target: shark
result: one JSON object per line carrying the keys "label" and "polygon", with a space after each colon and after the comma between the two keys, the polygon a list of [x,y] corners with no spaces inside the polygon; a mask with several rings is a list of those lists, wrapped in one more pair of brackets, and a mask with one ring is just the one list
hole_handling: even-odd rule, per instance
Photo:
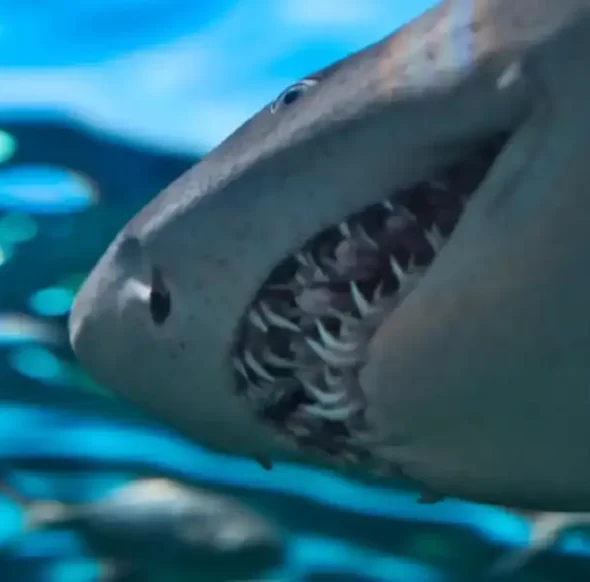
{"label": "shark", "polygon": [[590,509],[590,303],[590,271],[584,267],[590,248],[590,75],[590,0],[444,0],[382,40],[292,84],[138,212],[120,231],[79,289],[69,317],[70,342],[83,367],[99,383],[200,446],[216,452],[252,458],[269,468],[281,461],[303,462],[384,484],[407,483],[423,492],[423,502],[452,497],[534,511],[586,511]]}

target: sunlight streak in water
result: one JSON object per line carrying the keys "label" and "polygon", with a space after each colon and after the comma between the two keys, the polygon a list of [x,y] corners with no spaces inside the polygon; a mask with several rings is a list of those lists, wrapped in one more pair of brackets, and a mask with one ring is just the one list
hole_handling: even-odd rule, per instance
{"label": "sunlight streak in water", "polygon": [[51,214],[78,211],[83,210],[95,202],[96,196],[95,188],[86,178],[65,169],[41,165],[23,165],[0,170],[0,209],[9,210],[17,210],[40,214]]}

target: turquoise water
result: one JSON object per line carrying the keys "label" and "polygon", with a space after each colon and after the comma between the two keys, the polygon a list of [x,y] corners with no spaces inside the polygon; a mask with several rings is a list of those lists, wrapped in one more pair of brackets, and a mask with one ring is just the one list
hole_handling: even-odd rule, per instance
{"label": "turquoise water", "polygon": [[[280,564],[256,573],[254,579],[415,582],[470,580],[497,555],[525,544],[531,527],[523,518],[500,509],[454,501],[422,506],[407,492],[367,488],[324,473],[294,466],[277,466],[269,473],[251,462],[212,455],[143,419],[135,411],[109,397],[80,371],[67,346],[64,323],[78,284],[118,229],[138,208],[292,80],[382,36],[422,10],[428,3],[400,0],[393,10],[391,0],[294,1],[94,0],[29,2],[4,0],[0,7],[0,471],[6,494],[0,498],[0,580],[68,582],[115,579],[109,569],[115,557],[100,555],[76,525],[55,531],[24,531],[27,510],[13,499],[16,494],[30,501],[54,499],[70,504],[96,501],[131,481],[157,475],[219,491],[253,509],[280,529],[285,551]],[[516,574],[514,580],[562,581],[590,579],[589,543],[584,536],[571,534],[552,552]],[[200,567],[150,568],[136,577],[122,575],[121,580],[214,580],[216,576]],[[147,554],[129,548],[115,537],[113,555],[132,563],[146,562]]]}

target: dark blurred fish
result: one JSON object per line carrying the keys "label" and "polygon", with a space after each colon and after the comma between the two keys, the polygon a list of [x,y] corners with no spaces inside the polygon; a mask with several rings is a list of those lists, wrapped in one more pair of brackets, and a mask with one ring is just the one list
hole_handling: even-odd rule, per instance
{"label": "dark blurred fish", "polygon": [[489,574],[492,579],[512,576],[537,556],[554,548],[566,533],[576,531],[583,533],[590,534],[590,513],[586,512],[519,512],[529,519],[531,526],[531,530],[529,542],[524,548],[509,552],[498,560],[491,568]]}
{"label": "dark blurred fish", "polygon": [[208,580],[246,580],[282,565],[284,549],[282,535],[276,527],[255,511],[229,497],[159,478],[135,481],[119,488],[95,502],[72,505],[54,501],[29,501],[13,491],[5,489],[7,495],[25,508],[25,533],[45,529],[71,529],[78,533],[94,555],[102,561],[106,580],[135,580],[134,576],[166,572],[170,569],[194,572]]}

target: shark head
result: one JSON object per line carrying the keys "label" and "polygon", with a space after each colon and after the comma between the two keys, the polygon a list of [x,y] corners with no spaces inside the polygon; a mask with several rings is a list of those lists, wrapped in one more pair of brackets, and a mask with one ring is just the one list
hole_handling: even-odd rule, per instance
{"label": "shark head", "polygon": [[265,460],[304,458],[357,469],[364,475],[405,476],[435,493],[505,504],[558,510],[590,503],[590,469],[583,444],[588,435],[590,325],[587,320],[590,278],[585,269],[590,202],[585,152],[590,142],[589,89],[582,58],[590,49],[588,0],[550,1],[446,1],[385,39],[291,86],[140,211],[120,232],[79,291],[70,316],[70,343],[92,377],[207,448]]}

